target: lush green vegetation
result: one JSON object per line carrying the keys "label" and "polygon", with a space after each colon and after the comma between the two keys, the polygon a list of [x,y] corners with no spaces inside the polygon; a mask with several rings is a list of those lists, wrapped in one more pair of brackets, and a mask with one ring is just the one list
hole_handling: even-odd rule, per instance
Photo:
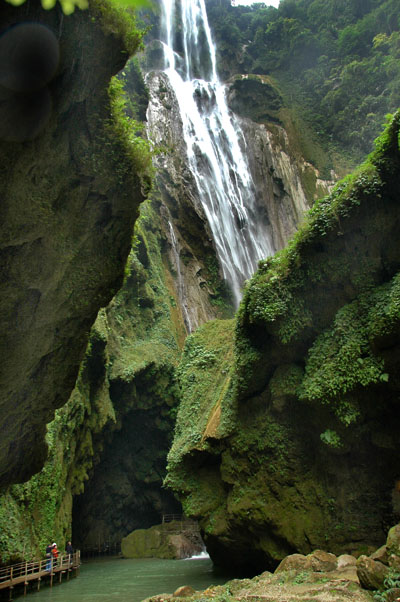
{"label": "lush green vegetation", "polygon": [[[236,321],[208,323],[188,339],[178,373],[182,391],[174,442],[170,453],[167,482],[175,490],[188,514],[200,518],[208,546],[223,565],[226,557],[239,563],[253,555],[252,565],[271,563],[296,550],[309,552],[311,546],[358,553],[363,545],[381,541],[383,517],[387,517],[395,466],[398,426],[392,420],[397,411],[400,315],[399,258],[396,232],[400,221],[398,202],[400,150],[400,111],[390,119],[373,152],[361,167],[337,185],[332,194],[317,202],[288,246],[273,257],[260,261],[259,268],[246,287]],[[358,490],[354,492],[353,478],[357,478]],[[230,340],[235,325],[235,341]],[[364,499],[375,500],[365,506]]]}
{"label": "lush green vegetation", "polygon": [[[62,550],[66,540],[71,538],[72,496],[82,494],[94,462],[98,463],[102,457],[103,441],[107,434],[109,448],[113,432],[121,428],[121,420],[127,423],[132,433],[140,424],[144,433],[151,429],[153,446],[147,445],[148,453],[142,452],[135,457],[130,477],[142,483],[142,489],[151,486],[151,478],[161,488],[162,473],[165,469],[167,449],[173,431],[178,393],[174,372],[180,353],[180,347],[185,334],[174,294],[171,277],[167,277],[168,263],[163,259],[160,220],[155,209],[156,202],[147,201],[141,205],[141,213],[137,222],[124,285],[106,310],[101,310],[92,331],[86,355],[81,367],[76,386],[67,404],[57,411],[54,421],[48,425],[47,439],[49,454],[44,469],[26,483],[13,486],[0,497],[0,563],[42,556],[48,541],[56,541]],[[144,410],[146,414],[145,427],[140,421],[140,415]],[[111,394],[109,388],[114,386],[119,392]],[[118,443],[114,441],[114,454],[118,449]],[[152,506],[147,499],[146,507]],[[139,419],[133,414],[137,410]]]}
{"label": "lush green vegetation", "polygon": [[106,34],[110,34],[122,37],[128,55],[131,56],[141,49],[143,37],[146,32],[139,24],[135,12],[120,6],[117,0],[90,0],[89,8],[92,20],[99,19],[101,26]]}
{"label": "lush green vegetation", "polygon": [[231,73],[270,74],[277,80],[287,106],[297,109],[297,113],[315,132],[319,142],[331,150],[339,149],[348,153],[352,161],[358,161],[369,151],[372,141],[379,133],[386,113],[394,111],[400,104],[400,6],[397,0],[282,0],[278,9],[257,5],[250,7],[231,7],[229,0],[208,0],[207,4],[210,21],[216,36],[221,59],[220,66],[225,75]]}
{"label": "lush green vegetation", "polygon": [[383,588],[379,591],[374,592],[374,602],[388,602],[393,599],[393,594],[397,595],[398,591],[400,588],[400,572],[392,567],[384,581]]}
{"label": "lush green vegetation", "polygon": [[220,422],[221,409],[220,405],[221,401],[226,395],[231,385],[233,351],[232,342],[233,320],[215,320],[207,323],[186,339],[183,355],[177,374],[179,385],[184,395],[185,402],[180,405],[178,412],[174,444],[169,455],[169,464],[176,464],[192,446],[202,447],[207,445],[206,438],[220,436],[227,431],[227,425]]}
{"label": "lush green vegetation", "polygon": [[[128,163],[125,158],[127,176],[132,170],[139,175],[143,189],[148,192],[154,172],[152,161],[152,153],[151,146],[147,139],[142,136],[143,130],[143,123],[132,118],[128,113],[128,99],[124,87],[123,81],[113,76],[109,88],[109,94],[111,109],[111,119],[108,125],[111,133],[110,140],[108,144],[112,153],[116,142],[121,147],[124,157],[128,158]],[[121,171],[121,165],[119,165],[117,173]],[[123,178],[124,172],[118,174]]]}
{"label": "lush green vegetation", "polygon": [[[378,286],[381,257],[370,257],[370,250],[375,244],[372,228],[366,238],[352,235],[352,221],[347,218],[355,213],[361,215],[358,207],[369,207],[368,218],[376,214],[375,228],[388,229],[394,216],[388,218],[381,210],[381,203],[386,196],[387,203],[395,191],[395,183],[388,190],[386,178],[395,171],[399,153],[397,140],[400,117],[398,112],[376,144],[377,149],[360,169],[337,185],[332,194],[318,202],[309,213],[305,222],[286,248],[276,255],[261,262],[259,270],[246,289],[238,317],[238,341],[237,358],[241,379],[247,384],[250,375],[249,364],[257,362],[260,352],[256,345],[248,347],[243,333],[254,325],[263,326],[283,350],[290,343],[295,345],[299,340],[314,341],[308,352],[304,378],[300,387],[300,376],[291,388],[301,399],[334,405],[334,412],[347,425],[358,417],[357,405],[348,400],[344,403],[342,397],[359,386],[365,387],[372,383],[387,382],[388,378],[382,358],[377,354],[373,342],[377,337],[383,337],[397,328],[399,297],[398,276]],[[310,296],[322,293],[317,307]],[[350,245],[359,245],[356,256],[350,252]],[[288,387],[286,373],[279,377]],[[341,242],[347,235],[349,243],[343,247]],[[339,290],[345,281],[348,289]],[[365,246],[365,256],[358,251]],[[334,317],[328,329],[324,327]],[[349,303],[345,303],[349,297],[354,299]],[[389,250],[391,236],[387,242]],[[313,251],[316,244],[319,251]]]}
{"label": "lush green vegetation", "polygon": [[[92,435],[103,427],[106,422],[116,419],[111,405],[97,401],[91,404],[87,376],[84,365],[81,370],[79,385],[82,395],[75,393],[64,407],[57,411],[54,421],[48,426],[47,440],[49,451],[48,458],[42,471],[25,483],[11,486],[0,498],[0,563],[16,562],[22,559],[43,558],[47,544],[56,541],[60,550],[64,550],[65,542],[71,538],[71,529],[70,518],[72,507],[72,495],[80,492],[87,477],[87,471],[92,466],[93,454]],[[91,347],[86,357],[90,357]]]}

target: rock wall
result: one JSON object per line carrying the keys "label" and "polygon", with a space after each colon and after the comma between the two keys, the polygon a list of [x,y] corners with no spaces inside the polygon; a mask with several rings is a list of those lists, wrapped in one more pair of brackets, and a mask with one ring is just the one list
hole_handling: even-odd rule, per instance
{"label": "rock wall", "polygon": [[[161,488],[165,472],[165,462],[173,427],[168,420],[168,412],[179,403],[180,394],[175,382],[181,347],[186,336],[210,319],[232,315],[229,299],[223,287],[209,228],[197,195],[193,177],[185,162],[185,149],[177,104],[165,74],[152,72],[146,77],[150,100],[147,114],[149,135],[159,151],[154,158],[157,169],[156,187],[151,196],[151,202],[144,206],[129,264],[130,273],[121,291],[107,309],[107,333],[106,356],[110,358],[104,367],[107,394],[116,413],[116,426],[101,434],[101,451],[82,494],[74,502],[74,538],[82,548],[95,547],[97,542],[118,541],[134,529],[146,527],[158,522],[162,513],[170,511],[174,503]],[[247,147],[257,176],[260,201],[268,205],[277,247],[282,246],[301,218],[307,204],[295,161],[291,159],[272,133],[263,126],[243,119],[246,137],[253,142]],[[165,386],[170,387],[173,393],[169,402]]]}
{"label": "rock wall", "polygon": [[150,96],[147,114],[149,137],[159,151],[155,158],[155,165],[157,169],[157,180],[162,206],[160,210],[163,220],[163,229],[168,238],[171,251],[170,259],[176,274],[175,278],[179,302],[183,312],[187,332],[191,332],[205,322],[221,314],[231,314],[233,310],[227,293],[221,283],[222,274],[217,262],[210,229],[196,190],[195,180],[186,162],[186,152],[178,103],[171,88],[167,77],[161,72],[151,72],[145,77]]}
{"label": "rock wall", "polygon": [[[49,458],[42,471],[25,485],[17,485],[8,490],[0,501],[0,549],[3,559],[28,557],[41,553],[48,537],[61,543],[71,537],[72,506],[74,544],[86,548],[117,542],[133,529],[157,523],[163,512],[180,511],[180,504],[162,486],[178,400],[180,396],[176,383],[176,372],[185,336],[212,318],[232,316],[229,294],[223,283],[208,225],[196,194],[193,178],[184,161],[185,152],[177,106],[165,77],[160,72],[151,72],[147,81],[151,98],[148,114],[149,130],[157,148],[156,158],[157,176],[151,200],[142,207],[142,216],[131,248],[130,229],[136,214],[140,183],[130,165],[125,165],[113,131],[100,127],[110,111],[108,97],[99,93],[84,98],[80,106],[96,108],[103,98],[105,107],[99,122],[92,113],[88,122],[93,124],[87,134],[83,121],[75,120],[74,103],[66,114],[64,136],[85,153],[73,162],[78,174],[74,194],[88,194],[87,200],[76,201],[76,219],[82,227],[79,232],[89,241],[89,225],[84,219],[83,201],[89,207],[98,235],[95,258],[83,253],[86,271],[56,271],[56,261],[68,262],[67,246],[62,247],[62,257],[45,263],[51,283],[52,268],[59,275],[58,288],[70,287],[72,301],[95,315],[93,291],[87,284],[106,273],[120,284],[123,255],[118,246],[128,244],[131,249],[122,290],[98,316],[75,388],[66,406],[60,409],[48,431]],[[306,194],[298,160],[293,158],[282,127],[269,129],[244,118],[243,126],[250,144],[248,148],[261,206],[268,207],[276,247],[281,248],[295,229],[315,191]],[[75,377],[81,355],[77,356],[77,344],[82,355],[89,331],[89,321],[82,334],[80,321],[72,322],[65,318],[60,336],[68,330],[68,345],[57,350],[68,359],[55,355],[56,367],[49,361],[47,373],[49,392],[52,378],[62,387],[62,394],[57,394],[57,407],[66,401]],[[67,178],[70,155],[59,152],[56,164],[63,166],[63,177]],[[26,477],[32,469],[27,461],[14,473],[16,482]],[[70,366],[69,388],[60,380],[61,370]],[[50,343],[42,327],[35,349]],[[57,143],[58,137],[45,129],[41,135],[48,142]],[[102,23],[99,32],[107,28],[107,44],[116,39],[109,31],[110,22]],[[56,304],[50,308],[45,304],[48,319],[61,308]],[[48,422],[52,416],[47,397],[44,421]],[[104,223],[95,220],[99,210],[107,212]],[[58,209],[67,217],[63,195]],[[115,255],[122,259],[120,269],[112,262]],[[36,440],[38,431],[30,424],[30,434]],[[60,239],[52,221],[54,243]],[[103,305],[116,289],[113,283]],[[71,243],[80,241],[71,230]],[[126,88],[135,95],[131,79]],[[118,227],[113,222],[114,210],[118,215]],[[35,384],[31,395],[40,396]],[[63,307],[67,313],[71,306],[65,301]],[[119,215],[119,203],[127,203]],[[218,411],[210,427],[218,423]],[[38,457],[36,452],[30,458],[34,464]],[[144,94],[140,84],[140,103]],[[34,141],[36,149],[42,137]],[[81,282],[88,288],[81,292]]]}
{"label": "rock wall", "polygon": [[377,143],[377,149],[363,168],[337,186],[331,196],[317,203],[287,249],[264,261],[246,289],[236,322],[209,322],[188,339],[179,371],[182,394],[173,446],[170,452],[167,481],[183,504],[186,515],[199,519],[207,549],[217,564],[255,571],[274,566],[285,556],[296,551],[306,554],[319,547],[337,553],[354,552],[383,543],[386,529],[399,518],[398,436],[398,274],[400,259],[397,237],[400,217],[397,200],[400,154],[398,139],[400,117],[398,113]]}
{"label": "rock wall", "polygon": [[[235,80],[227,85],[228,100],[233,110],[238,110],[245,143],[244,151],[248,157],[260,214],[266,216],[273,249],[282,249],[300,224],[306,211],[316,199],[327,193],[333,185],[333,181],[320,178],[319,172],[292,149],[285,129],[280,125],[255,120],[253,113],[246,112],[236,98],[242,94],[245,100],[254,105],[253,99],[248,99],[245,94],[246,87],[237,91]],[[196,190],[194,179],[185,162],[186,150],[177,100],[166,76],[161,71],[151,71],[147,76],[150,98],[149,107],[147,112],[149,136],[161,150],[156,159],[162,196],[170,210],[175,229],[183,243],[181,253],[187,257],[191,254],[201,258],[212,252],[213,243],[211,233]],[[200,276],[196,263],[185,273],[184,284],[190,291],[196,283],[189,273]],[[211,319],[215,313],[208,310],[202,301],[202,312],[200,320],[193,316],[193,326],[198,326],[207,319]],[[263,95],[264,109],[268,106],[268,97]],[[204,286],[198,279],[197,285]],[[185,252],[185,245],[191,248]],[[186,230],[190,223],[191,230]]]}
{"label": "rock wall", "polygon": [[[20,60],[29,61],[30,44],[39,55],[43,36],[51,36],[50,49],[55,54],[53,71],[49,75],[45,60],[43,65],[45,83],[22,82],[22,91],[16,100],[13,90],[4,91],[6,99],[2,105],[2,121],[11,125],[1,133],[0,149],[2,214],[0,239],[1,287],[1,375],[2,388],[0,404],[0,485],[25,480],[42,467],[46,456],[45,432],[55,410],[66,402],[73,388],[86,347],[90,329],[101,306],[105,306],[122,284],[124,266],[130,247],[133,225],[139,204],[144,198],[139,175],[126,151],[126,143],[117,133],[107,90],[111,77],[122,68],[130,51],[139,45],[141,36],[133,26],[128,36],[123,36],[120,17],[100,2],[93,4],[90,11],[77,11],[67,18],[58,6],[45,12],[38,2],[29,2],[18,8],[2,3],[1,18],[3,32],[1,53],[10,82],[17,69],[8,55],[7,34],[21,32],[22,42],[28,45],[27,55]],[[26,40],[23,26],[27,23],[39,26],[40,34]],[[34,108],[42,104],[42,94],[46,99],[46,112],[29,121]],[[28,114],[26,127],[20,127]]]}
{"label": "rock wall", "polygon": [[122,555],[126,558],[158,558],[181,559],[188,558],[202,552],[204,548],[196,523],[192,521],[184,521],[175,520],[152,526],[150,529],[141,529],[134,531],[122,539],[121,546]]}

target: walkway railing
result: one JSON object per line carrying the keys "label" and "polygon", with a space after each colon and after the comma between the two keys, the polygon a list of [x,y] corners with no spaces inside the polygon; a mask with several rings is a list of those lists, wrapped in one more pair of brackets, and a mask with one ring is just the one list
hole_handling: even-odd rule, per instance
{"label": "walkway railing", "polygon": [[[0,568],[0,590],[8,589],[12,590],[17,585],[24,584],[24,595],[26,592],[26,588],[29,582],[35,580],[38,582],[38,589],[40,589],[41,578],[50,577],[50,584],[52,587],[53,581],[53,577],[58,573],[60,583],[62,579],[62,574],[67,573],[68,577],[71,570],[78,570],[80,565],[80,551],[70,554],[60,555],[57,559],[49,558],[19,563],[5,567]],[[11,598],[11,590],[10,592],[10,600]]]}
{"label": "walkway railing", "polygon": [[164,514],[162,517],[162,525],[167,525],[167,523],[175,522],[180,524],[176,525],[175,529],[172,530],[166,526],[164,527],[168,529],[168,534],[179,534],[184,532],[188,532],[199,533],[199,527],[197,522],[182,515],[176,514]]}
{"label": "walkway railing", "polygon": [[174,521],[182,521],[187,520],[184,515],[180,514],[163,514],[162,517],[162,523],[166,523]]}

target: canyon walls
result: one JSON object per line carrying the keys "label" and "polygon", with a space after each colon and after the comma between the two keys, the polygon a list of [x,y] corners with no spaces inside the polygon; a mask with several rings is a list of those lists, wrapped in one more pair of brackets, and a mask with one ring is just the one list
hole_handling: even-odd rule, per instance
{"label": "canyon walls", "polygon": [[[40,469],[46,458],[45,432],[55,410],[66,402],[73,388],[97,311],[109,302],[122,283],[124,266],[130,247],[133,226],[139,204],[144,198],[142,186],[146,179],[145,171],[134,167],[128,141],[119,131],[108,89],[110,78],[122,68],[130,52],[139,46],[141,35],[132,21],[123,28],[123,20],[104,4],[94,2],[90,11],[77,11],[67,18],[58,7],[45,12],[37,2],[30,2],[16,9],[5,3],[1,6],[3,34],[1,50],[11,87],[13,75],[19,67],[13,63],[11,48],[14,43],[26,44],[34,62],[37,58],[39,84],[23,81],[15,92],[6,89],[1,118],[8,126],[1,134],[0,148],[2,169],[1,192],[2,203],[1,264],[2,279],[1,306],[1,401],[0,484],[22,481]],[[44,38],[50,38],[49,47],[55,63],[49,66],[40,54]]]}
{"label": "canyon walls", "polygon": [[[5,282],[5,313],[4,382],[9,384],[2,405],[4,466],[3,484],[24,481],[45,462],[45,424],[50,422],[46,438],[50,453],[42,471],[26,483],[6,489],[0,503],[2,560],[40,555],[48,539],[64,541],[73,535],[76,545],[88,548],[108,542],[114,544],[133,529],[158,523],[162,512],[180,511],[180,503],[162,486],[177,408],[182,397],[180,355],[186,336],[214,318],[232,318],[235,300],[218,258],[217,247],[187,154],[183,124],[175,91],[163,70],[150,70],[146,79],[149,93],[148,134],[155,147],[156,178],[148,201],[143,204],[133,240],[132,226],[148,188],[148,158],[141,145],[132,154],[130,125],[125,120],[120,79],[107,89],[110,76],[122,68],[127,55],[141,40],[101,4],[90,13],[76,13],[70,22],[60,12],[46,13],[47,22],[60,37],[61,61],[51,89],[55,106],[44,129],[33,140],[4,142],[5,164],[13,165],[7,187],[8,218],[13,227],[5,233],[16,237],[3,248],[8,277]],[[227,100],[239,114],[235,118],[242,132],[239,141],[251,174],[256,211],[249,217],[267,233],[270,252],[283,248],[302,220],[305,210],[332,185],[320,178],[317,169],[305,161],[282,126],[260,117],[277,102],[275,93],[263,93],[274,84],[263,79],[238,78],[229,82]],[[226,337],[221,328],[215,351],[193,356],[193,362],[203,368],[228,360],[221,372],[221,395],[225,394],[226,373],[231,356],[231,333]],[[239,97],[258,99],[260,85],[266,103],[258,116],[247,114]],[[125,87],[136,103],[137,80],[132,84],[132,69],[126,68]],[[220,420],[217,406],[207,432],[213,434]],[[75,34],[88,42],[77,57]],[[231,213],[240,232],[244,228],[240,213]],[[196,100],[211,104],[213,95]],[[198,151],[199,164],[206,161]],[[29,209],[19,210],[25,200]]]}
{"label": "canyon walls", "polygon": [[208,323],[188,339],[178,373],[182,392],[174,442],[170,452],[167,482],[179,497],[188,516],[199,519],[208,551],[216,563],[252,571],[275,566],[284,556],[296,551],[306,553],[317,548],[355,553],[383,543],[387,529],[399,518],[398,429],[398,272],[400,259],[396,235],[399,219],[397,198],[400,151],[398,141],[400,116],[398,112],[377,143],[377,149],[359,171],[339,184],[330,195],[316,204],[292,241],[282,252],[260,263],[260,269],[249,282],[235,322],[217,321]]}

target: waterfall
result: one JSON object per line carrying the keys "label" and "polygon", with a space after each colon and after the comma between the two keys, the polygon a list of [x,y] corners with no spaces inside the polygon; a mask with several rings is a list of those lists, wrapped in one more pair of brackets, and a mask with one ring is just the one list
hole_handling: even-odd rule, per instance
{"label": "waterfall", "polygon": [[178,243],[173,226],[170,220],[168,220],[168,225],[170,234],[172,251],[173,260],[177,277],[177,287],[178,297],[185,325],[189,334],[192,332],[193,328],[184,296],[184,284],[180,264],[180,260]]}
{"label": "waterfall", "polygon": [[[164,57],[164,70],[176,95],[183,125],[183,134],[186,147],[188,165],[194,177],[200,200],[212,233],[218,259],[225,279],[230,286],[236,306],[240,303],[242,282],[253,274],[257,267],[258,260],[272,254],[275,250],[268,234],[266,221],[257,207],[255,189],[246,155],[246,143],[238,121],[228,108],[225,95],[225,87],[218,78],[216,64],[216,52],[207,18],[204,0],[162,0],[161,39]],[[179,23],[179,32],[175,31],[175,23]]]}

